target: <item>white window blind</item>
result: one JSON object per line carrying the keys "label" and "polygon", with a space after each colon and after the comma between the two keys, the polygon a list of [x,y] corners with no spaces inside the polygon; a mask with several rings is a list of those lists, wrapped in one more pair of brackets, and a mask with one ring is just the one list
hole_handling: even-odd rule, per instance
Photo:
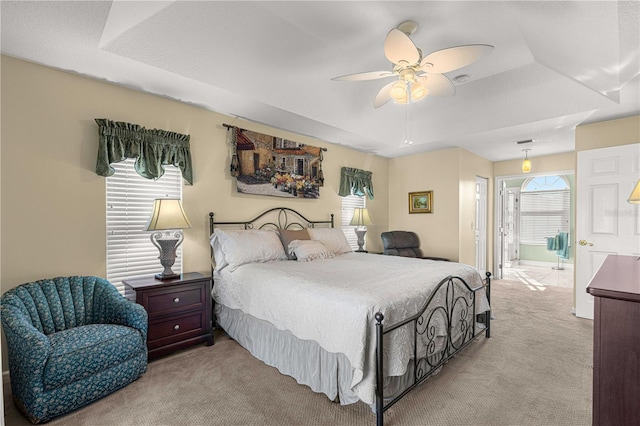
{"label": "white window blind", "polygon": [[[157,198],[182,198],[182,179],[180,170],[172,165],[164,166],[165,174],[156,181],[141,177],[134,169],[134,159],[128,159],[111,165],[115,168],[115,174],[106,178],[107,279],[118,288],[119,292],[124,293],[124,287],[122,283],[124,279],[151,275],[162,272],[163,268],[158,258],[160,252],[150,239],[151,232],[144,229],[153,208],[153,200]],[[182,272],[181,245],[177,251],[177,258],[172,269],[177,273]]]}
{"label": "white window blind", "polygon": [[542,245],[546,244],[546,237],[554,237],[559,232],[565,232],[569,233],[570,221],[570,190],[563,190],[559,191],[522,192],[520,200],[521,214],[521,244]]}
{"label": "white window blind", "polygon": [[353,216],[354,210],[356,208],[366,208],[365,196],[361,196],[349,195],[351,196],[342,197],[341,216],[341,227],[352,249],[357,250],[358,249],[357,240],[357,236],[355,233],[355,226],[350,226],[349,224]]}

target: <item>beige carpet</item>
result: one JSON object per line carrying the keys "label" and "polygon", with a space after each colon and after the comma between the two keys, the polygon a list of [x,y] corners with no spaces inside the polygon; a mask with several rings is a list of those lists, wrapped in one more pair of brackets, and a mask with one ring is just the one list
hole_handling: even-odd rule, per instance
{"label": "beige carpet", "polygon": [[[591,425],[592,321],[577,318],[571,314],[572,290],[558,287],[531,288],[516,281],[494,281],[492,296],[494,316],[491,339],[480,338],[445,366],[443,370],[387,411],[384,422],[388,425]],[[53,425],[375,425],[375,416],[363,403],[341,406],[265,365],[223,334],[217,334],[216,344],[212,347],[198,346],[149,363],[147,374],[127,387],[87,407],[53,421]],[[5,388],[5,421],[7,426],[29,424],[13,407],[9,389]]]}

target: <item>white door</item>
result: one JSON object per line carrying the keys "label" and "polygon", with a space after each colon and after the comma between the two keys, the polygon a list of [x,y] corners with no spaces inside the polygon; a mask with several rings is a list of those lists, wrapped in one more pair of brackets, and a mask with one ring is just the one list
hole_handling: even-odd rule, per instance
{"label": "white door", "polygon": [[586,292],[586,287],[603,262],[607,255],[612,254],[640,255],[640,217],[638,205],[630,204],[626,201],[640,176],[640,143],[578,152],[577,174],[576,255],[576,316],[593,319],[593,297]]}
{"label": "white door", "polygon": [[496,229],[495,238],[496,244],[494,244],[494,279],[503,279],[503,271],[505,259],[505,247],[506,243],[505,238],[505,201],[506,197],[505,193],[506,183],[503,179],[496,179],[496,204],[495,208],[496,216],[495,231]]}
{"label": "white door", "polygon": [[505,215],[505,235],[506,239],[505,250],[505,263],[507,267],[511,267],[513,262],[519,260],[519,224],[520,220],[519,211],[520,188],[506,188]]}
{"label": "white door", "polygon": [[476,254],[476,268],[484,278],[487,266],[487,196],[488,182],[486,178],[476,177],[476,227],[475,232]]}

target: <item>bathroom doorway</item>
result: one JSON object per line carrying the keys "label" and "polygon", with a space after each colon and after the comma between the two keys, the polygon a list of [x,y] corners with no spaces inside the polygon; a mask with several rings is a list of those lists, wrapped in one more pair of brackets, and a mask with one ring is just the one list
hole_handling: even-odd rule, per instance
{"label": "bathroom doorway", "polygon": [[498,272],[496,278],[520,281],[535,288],[542,288],[546,285],[573,287],[574,246],[571,239],[575,232],[574,207],[574,175],[572,171],[536,175],[496,177],[496,193],[496,264],[494,270]]}

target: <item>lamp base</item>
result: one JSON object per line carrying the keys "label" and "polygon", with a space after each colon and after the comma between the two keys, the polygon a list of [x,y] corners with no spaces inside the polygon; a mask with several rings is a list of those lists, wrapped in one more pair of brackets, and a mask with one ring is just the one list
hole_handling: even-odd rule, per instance
{"label": "lamp base", "polygon": [[156,274],[154,277],[159,280],[168,280],[178,278],[180,277],[180,274],[174,274],[176,273],[170,274],[165,275],[161,273],[160,274]]}
{"label": "lamp base", "polygon": [[159,254],[160,263],[164,268],[163,272],[155,275],[155,278],[159,280],[168,280],[177,278],[181,275],[173,272],[172,267],[175,262],[177,247],[182,243],[183,239],[181,231],[177,231],[172,233],[174,234],[163,235],[162,232],[156,232],[151,235],[151,241],[159,250]]}
{"label": "lamp base", "polygon": [[360,249],[356,250],[353,252],[360,253],[368,253],[368,250]]}
{"label": "lamp base", "polygon": [[358,248],[355,252],[363,252],[365,251],[363,247],[365,242],[365,235],[367,231],[366,228],[355,228],[354,230],[357,236],[357,242]]}

